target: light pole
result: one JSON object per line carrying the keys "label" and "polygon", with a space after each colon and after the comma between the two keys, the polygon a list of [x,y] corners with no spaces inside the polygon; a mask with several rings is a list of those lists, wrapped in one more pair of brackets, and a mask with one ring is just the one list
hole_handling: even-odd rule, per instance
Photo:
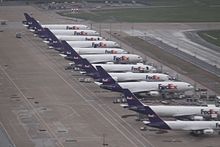
{"label": "light pole", "polygon": [[144,39],[146,42],[146,32],[144,32]]}
{"label": "light pole", "polygon": [[103,134],[103,145],[102,143],[103,147],[108,146],[108,145],[105,141],[105,136],[107,135]]}
{"label": "light pole", "polygon": [[90,29],[92,29],[93,25],[94,24],[90,23]]}
{"label": "light pole", "polygon": [[101,23],[99,23],[99,30],[100,36],[102,36],[101,29]]}
{"label": "light pole", "polygon": [[112,24],[110,22],[110,33],[109,31],[110,37],[109,36],[110,40],[111,40],[112,27]]}

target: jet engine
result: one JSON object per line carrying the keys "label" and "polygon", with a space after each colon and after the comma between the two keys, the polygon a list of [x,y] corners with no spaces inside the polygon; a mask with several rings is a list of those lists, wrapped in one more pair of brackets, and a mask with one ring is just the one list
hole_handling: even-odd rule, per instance
{"label": "jet engine", "polygon": [[151,96],[155,96],[155,97],[160,95],[161,94],[157,91],[150,91],[149,94]]}
{"label": "jet engine", "polygon": [[210,135],[214,133],[214,130],[212,129],[207,129],[203,130],[203,133],[207,135]]}
{"label": "jet engine", "polygon": [[203,116],[193,116],[192,115],[191,120],[197,121],[201,121],[204,120]]}

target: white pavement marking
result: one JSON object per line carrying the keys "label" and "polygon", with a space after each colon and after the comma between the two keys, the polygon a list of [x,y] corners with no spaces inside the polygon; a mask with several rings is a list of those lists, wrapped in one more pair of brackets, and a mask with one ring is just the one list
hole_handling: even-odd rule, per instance
{"label": "white pavement marking", "polygon": [[[96,111],[104,118],[117,130],[129,141],[135,146],[138,147],[126,134],[115,125],[114,124],[114,123],[109,119],[101,112],[93,105],[91,104],[89,100],[88,100],[80,93],[76,90],[75,90],[73,86],[60,75],[54,68],[47,63],[46,64],[47,66],[62,79],[73,91],[83,98],[84,101],[86,102]],[[89,91],[89,92],[93,94],[94,95],[90,90],[86,87],[81,84],[79,84],[83,87]],[[139,139],[136,138],[138,142],[141,142],[141,143],[144,147],[147,146],[143,144],[145,143],[142,143]],[[149,145],[153,146],[148,140],[146,141],[146,138],[144,138],[144,140],[149,143]],[[129,134],[133,134],[126,128],[125,129]],[[48,59],[50,58],[49,55],[45,54],[44,54]],[[42,53],[42,48],[41,48],[38,46],[35,47],[38,48],[41,50]],[[112,118],[114,116],[111,116],[108,112],[108,116],[109,114]],[[121,125],[119,122],[118,123]],[[31,39],[30,41],[32,41]]]}
{"label": "white pavement marking", "polygon": [[[121,126],[132,136],[141,144],[144,146],[147,146],[142,142],[133,134],[125,127],[119,122],[110,114],[105,109],[99,105],[103,111],[104,111]],[[79,84],[83,87],[93,95],[96,97],[97,97],[96,95],[91,92],[88,88],[81,84]],[[93,106],[93,105],[89,103],[91,100],[87,100],[85,97],[80,94],[83,99],[90,105]],[[150,141],[145,138],[141,135],[140,136],[153,147],[154,145],[150,143]],[[118,114],[117,113],[118,118],[124,122],[130,127],[132,128],[131,126],[122,119],[120,118]],[[138,132],[134,129],[132,130],[135,130],[136,134]],[[96,110],[96,111],[100,113],[100,111]],[[53,69],[51,69],[55,71],[53,72],[57,72]],[[74,91],[78,93],[78,91],[75,91],[74,89]],[[60,75],[62,77],[59,73],[56,74]],[[71,83],[70,86],[72,87]],[[95,105],[94,108],[96,109]],[[113,112],[112,108],[111,111]],[[86,95],[88,95],[87,92]],[[113,125],[114,127],[116,126],[114,125]],[[67,83],[69,84],[68,81]],[[114,113],[116,114],[115,111]],[[91,96],[90,94],[89,96]],[[93,99],[92,101],[94,101]]]}
{"label": "white pavement marking", "polygon": [[14,147],[15,145],[15,144],[11,137],[8,133],[2,122],[0,120],[0,125],[4,130],[7,136],[12,143]]}
{"label": "white pavement marking", "polygon": [[61,78],[68,86],[82,98],[83,98],[83,100],[89,104],[93,109],[97,111],[97,113],[98,113],[104,118],[117,130],[128,140],[135,146],[138,147],[129,137],[125,134],[116,126],[101,112],[100,111],[99,112],[97,108],[87,101],[87,100],[82,94],[75,90],[73,86],[60,75],[57,71],[53,69],[50,65],[46,64],[49,68]]}
{"label": "white pavement marking", "polygon": [[64,147],[64,146],[59,140],[55,134],[50,128],[41,116],[36,110],[34,107],[27,98],[24,94],[19,88],[9,75],[2,67],[1,65],[0,68],[7,77],[9,80],[15,87],[23,97],[25,102],[28,104],[26,105],[29,105],[34,112],[35,113],[33,113],[36,118],[43,124],[45,125],[48,130],[48,133],[56,139],[58,144],[60,144],[58,145]]}

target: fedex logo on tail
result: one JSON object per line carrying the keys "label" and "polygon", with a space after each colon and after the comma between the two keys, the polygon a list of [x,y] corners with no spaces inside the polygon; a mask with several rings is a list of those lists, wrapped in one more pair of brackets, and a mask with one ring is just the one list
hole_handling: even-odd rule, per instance
{"label": "fedex logo on tail", "polygon": [[85,68],[90,68],[92,66],[88,65],[84,65]]}
{"label": "fedex logo on tail", "polygon": [[150,118],[154,118],[156,116],[152,114],[150,114],[146,115]]}
{"label": "fedex logo on tail", "polygon": [[71,55],[71,52],[67,51],[66,53],[67,55]]}
{"label": "fedex logo on tail", "polygon": [[134,98],[132,97],[127,96],[126,99],[131,100]]}
{"label": "fedex logo on tail", "polygon": [[78,56],[74,56],[73,59],[78,60],[80,58]]}
{"label": "fedex logo on tail", "polygon": [[102,78],[102,82],[105,83],[109,82],[109,79],[107,78]]}

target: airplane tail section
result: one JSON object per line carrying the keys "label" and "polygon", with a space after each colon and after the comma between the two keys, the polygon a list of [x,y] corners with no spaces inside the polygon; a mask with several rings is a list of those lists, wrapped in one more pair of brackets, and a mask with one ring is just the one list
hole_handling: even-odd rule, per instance
{"label": "airplane tail section", "polygon": [[26,13],[24,13],[25,18],[26,20],[25,24],[26,24],[28,29],[35,29],[35,27],[34,24],[35,26],[34,21],[35,19],[28,14]]}
{"label": "airplane tail section", "polygon": [[33,24],[36,35],[37,33],[39,37],[43,38],[47,38],[48,37],[47,34],[46,35],[44,29],[39,22],[34,19],[33,20]]}
{"label": "airplane tail section", "polygon": [[102,84],[100,86],[101,88],[110,90],[112,91],[123,92],[123,88],[107,73],[101,66],[96,66],[98,73],[99,73]]}
{"label": "airplane tail section", "polygon": [[171,129],[157,114],[148,106],[146,106],[145,109],[148,115],[149,121],[151,123],[146,124],[152,127],[154,127],[162,129]]}
{"label": "airplane tail section", "polygon": [[47,28],[44,28],[44,33],[46,37],[47,35],[47,41],[49,41],[49,46],[52,46],[53,48],[57,48],[61,49],[62,47],[62,45],[58,38]]}
{"label": "airplane tail section", "polygon": [[144,104],[141,102],[140,101],[129,89],[123,89],[123,93],[127,101],[129,107],[136,107],[141,108],[139,107],[144,107]]}
{"label": "airplane tail section", "polygon": [[82,57],[69,45],[66,41],[61,41],[63,51],[65,52],[63,53],[67,55],[67,57],[65,57],[66,59],[74,61],[76,64],[76,62],[79,63],[79,61],[82,61]]}
{"label": "airplane tail section", "polygon": [[99,73],[98,72],[93,66],[87,59],[82,59],[82,69],[84,69],[87,75],[88,75],[94,78],[95,79],[99,79],[100,77]]}
{"label": "airplane tail section", "polygon": [[96,67],[101,79],[101,82],[106,85],[109,84],[115,84],[116,83],[114,79],[100,66],[96,66]]}

